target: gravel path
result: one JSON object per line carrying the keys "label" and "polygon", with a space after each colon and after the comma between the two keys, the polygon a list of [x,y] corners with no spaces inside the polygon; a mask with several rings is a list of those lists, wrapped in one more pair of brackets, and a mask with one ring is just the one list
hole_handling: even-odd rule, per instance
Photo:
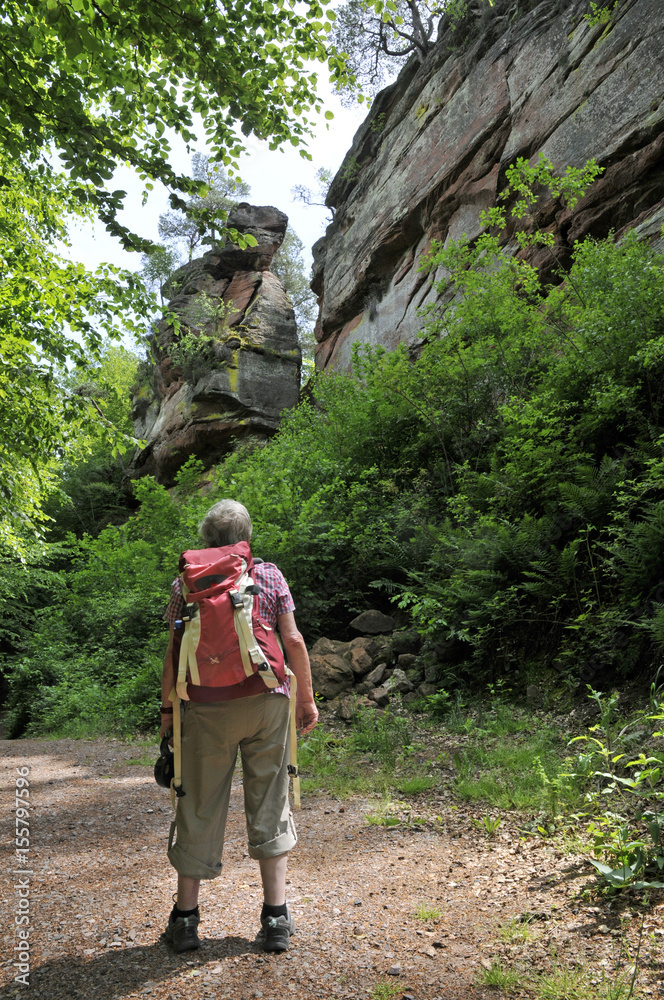
{"label": "gravel path", "polygon": [[[617,934],[630,934],[625,915],[574,902],[571,893],[590,883],[587,862],[559,854],[546,842],[502,829],[497,839],[487,840],[467,812],[447,807],[435,823],[386,827],[366,823],[375,803],[357,799],[342,803],[320,797],[306,799],[296,820],[300,838],[289,873],[288,895],[297,925],[289,953],[266,956],[254,945],[262,896],[257,865],[246,856],[240,785],[234,786],[222,877],[204,886],[201,903],[201,951],[177,957],[160,940],[176,882],[165,854],[171,811],[169,794],[155,785],[145,749],[113,740],[75,741],[0,741],[3,760],[2,805],[2,903],[3,951],[0,972],[0,999],[27,996],[26,985],[16,982],[13,949],[25,946],[17,927],[29,928],[30,997],[111,1000],[149,996],[155,1000],[318,998],[409,997],[413,1000],[471,1000],[496,994],[478,983],[481,971],[496,960],[521,963],[531,971],[551,969],[551,961],[608,970],[617,953]],[[30,842],[27,875],[15,857],[15,779],[28,768]],[[664,971],[658,952],[664,906],[649,914],[648,976],[643,991],[658,994]],[[525,945],[499,940],[498,926],[527,911],[535,915],[532,938]],[[414,916],[418,907],[441,911],[434,920]],[[29,918],[17,926],[15,916]]]}

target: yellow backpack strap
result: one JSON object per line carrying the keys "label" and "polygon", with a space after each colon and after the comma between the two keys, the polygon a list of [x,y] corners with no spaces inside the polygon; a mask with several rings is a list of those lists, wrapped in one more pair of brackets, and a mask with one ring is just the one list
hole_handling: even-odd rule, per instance
{"label": "yellow backpack strap", "polygon": [[291,683],[290,688],[290,762],[288,766],[288,771],[293,779],[293,796],[295,809],[300,809],[301,805],[301,798],[300,781],[297,764],[297,741],[296,710],[297,680],[292,671],[288,671]]}
{"label": "yellow backpack strap", "polygon": [[244,573],[236,584],[245,588],[242,594],[239,590],[231,591],[229,596],[233,606],[235,626],[244,670],[247,677],[253,677],[255,672],[263,681],[268,688],[277,687],[280,683],[259,646],[253,632],[253,615],[254,597],[253,593],[246,593],[246,587],[253,584],[251,577]]}
{"label": "yellow backpack strap", "polygon": [[181,594],[185,604],[185,609],[183,613],[184,629],[181,641],[176,684],[176,692],[181,700],[190,700],[187,691],[187,670],[193,684],[200,685],[200,678],[196,656],[196,652],[199,644],[201,635],[200,614],[197,607],[191,617],[187,617],[187,608],[195,605],[190,605],[188,600],[190,592],[186,586],[182,575],[180,575]]}

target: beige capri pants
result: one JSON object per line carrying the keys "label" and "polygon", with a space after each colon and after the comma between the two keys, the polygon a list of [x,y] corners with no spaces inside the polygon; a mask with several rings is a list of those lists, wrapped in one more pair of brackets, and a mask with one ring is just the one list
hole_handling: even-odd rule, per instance
{"label": "beige capri pants", "polygon": [[[178,798],[175,820],[171,828],[168,855],[170,862],[180,875],[198,879],[210,879],[219,875],[222,869],[221,861],[232,779],[239,747],[242,764],[245,813],[250,857],[260,860],[288,853],[298,841],[289,805],[289,699],[284,695],[267,692],[229,701],[210,703],[185,702],[182,733],[182,784],[185,794]],[[174,830],[178,839],[173,843]]]}

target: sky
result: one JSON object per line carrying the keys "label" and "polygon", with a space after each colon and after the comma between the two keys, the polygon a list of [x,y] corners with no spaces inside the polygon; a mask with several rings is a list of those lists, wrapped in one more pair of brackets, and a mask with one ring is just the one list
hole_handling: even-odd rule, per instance
{"label": "sky", "polygon": [[[313,156],[312,162],[302,159],[297,148],[288,145],[281,150],[271,151],[266,143],[251,137],[244,141],[249,153],[240,160],[241,179],[250,185],[251,192],[247,200],[254,205],[272,205],[289,215],[289,223],[304,244],[305,265],[311,265],[310,248],[324,233],[330,214],[325,208],[307,205],[293,200],[291,189],[295,184],[303,184],[313,190],[317,188],[316,171],[322,167],[336,172],[351,145],[354,134],[368,112],[366,105],[344,108],[320,71],[319,88],[323,101],[323,112],[330,109],[336,117],[327,123],[321,115],[307,149]],[[142,236],[158,241],[157,225],[160,214],[169,208],[167,190],[157,183],[146,204],[142,205],[143,185],[139,178],[127,168],[119,168],[109,186],[127,191],[124,211],[119,217],[120,221]],[[72,226],[70,256],[92,268],[105,261],[133,270],[141,269],[140,254],[125,251],[118,240],[109,235],[101,223]],[[183,143],[173,143],[172,164],[178,172],[191,173],[191,159]],[[191,151],[206,152],[202,143]]]}

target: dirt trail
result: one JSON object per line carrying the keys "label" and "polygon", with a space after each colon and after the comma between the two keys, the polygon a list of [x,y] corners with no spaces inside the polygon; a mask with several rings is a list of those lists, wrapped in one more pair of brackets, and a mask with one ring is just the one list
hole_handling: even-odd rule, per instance
{"label": "dirt trail", "polygon": [[[29,880],[30,997],[111,1000],[149,996],[155,1000],[218,998],[350,998],[370,996],[379,983],[393,985],[392,996],[424,1000],[487,997],[492,991],[477,986],[478,975],[496,955],[506,955],[516,947],[499,943],[496,929],[511,917],[531,911],[540,918],[526,958],[531,970],[548,966],[553,938],[559,963],[591,950],[593,963],[612,955],[616,937],[598,933],[599,911],[579,910],[567,897],[587,879],[587,866],[579,867],[536,840],[524,842],[506,830],[490,842],[469,822],[469,814],[449,809],[441,828],[368,825],[369,802],[308,798],[296,819],[300,837],[289,875],[288,893],[297,928],[289,953],[265,957],[254,944],[261,901],[258,867],[247,857],[239,783],[234,786],[222,877],[204,886],[201,903],[203,948],[176,957],[159,938],[171,906],[174,878],[165,854],[171,811],[168,793],[154,784],[151,767],[132,762],[146,751],[117,741],[2,741],[2,922],[4,943],[0,973],[0,999],[27,995],[25,986],[14,981],[15,914],[19,913],[19,880]],[[14,852],[14,784],[18,768],[29,768],[30,812],[29,875],[22,874]],[[439,918],[426,922],[413,915],[421,905],[441,911]]]}

